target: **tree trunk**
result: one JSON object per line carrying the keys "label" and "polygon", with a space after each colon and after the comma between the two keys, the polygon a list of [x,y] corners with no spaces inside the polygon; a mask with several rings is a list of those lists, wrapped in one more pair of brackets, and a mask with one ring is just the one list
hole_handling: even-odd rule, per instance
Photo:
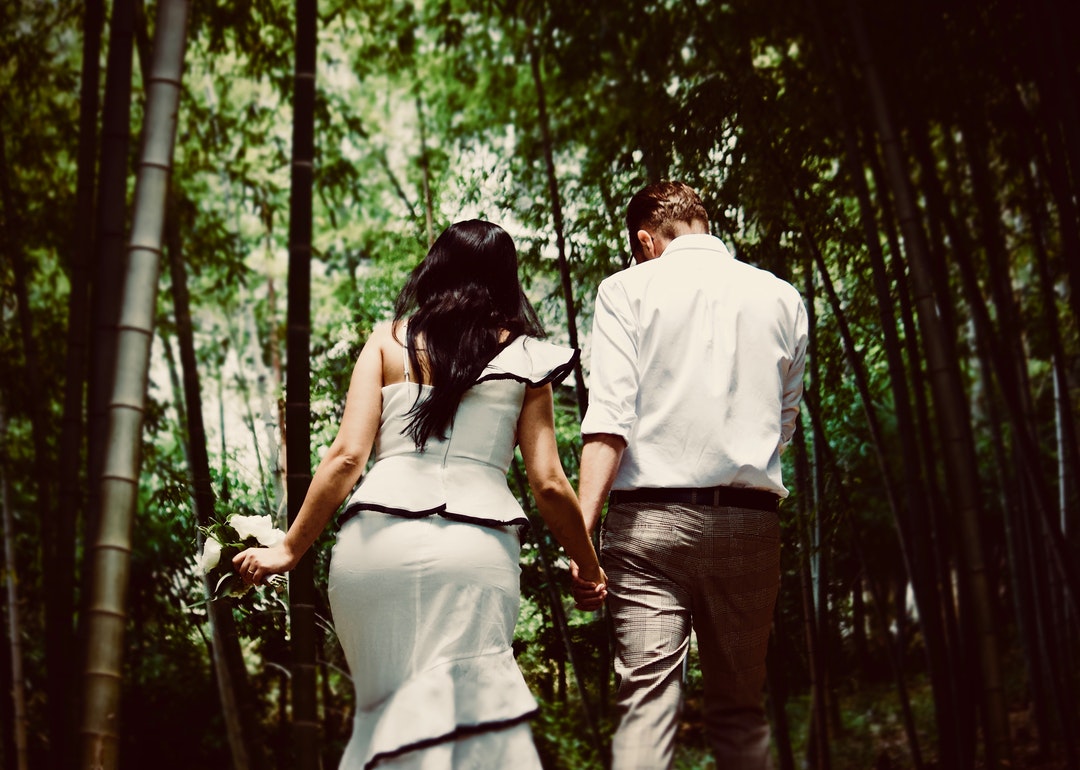
{"label": "tree trunk", "polygon": [[[895,679],[907,736],[915,769],[919,770],[923,767],[920,747],[908,696],[903,661],[906,610],[905,599],[906,576],[901,577],[897,591],[897,637],[895,641],[891,639],[883,608],[885,600],[875,588],[872,580],[868,580],[872,592],[876,616],[881,628]],[[834,475],[839,476],[836,459],[829,450],[826,436],[811,395],[807,405],[815,438],[815,445],[822,445],[822,462]],[[847,522],[856,554],[864,574],[868,574],[866,561],[857,528],[854,521],[848,516]],[[795,465],[798,479],[809,472],[800,469],[798,454],[796,455]],[[797,443],[802,441],[797,434],[795,438]]]}
{"label": "tree trunk", "polygon": [[1026,7],[1027,32],[1034,56],[1032,61],[1023,63],[1026,72],[1033,63],[1039,98],[1039,116],[1050,155],[1049,169],[1051,182],[1057,202],[1064,257],[1062,264],[1070,286],[1068,295],[1075,321],[1080,321],[1080,219],[1076,201],[1077,186],[1080,182],[1080,118],[1076,96],[1077,78],[1075,61],[1069,62],[1060,22],[1065,6],[1054,8],[1054,0],[1037,0]]}
{"label": "tree trunk", "polygon": [[1074,318],[1080,318],[1080,269],[1076,266],[1080,261],[1080,234],[1077,229],[1077,205],[1074,201],[1074,192],[1064,168],[1064,152],[1060,140],[1053,131],[1046,131],[1045,135],[1049,154],[1048,170],[1049,184],[1057,207],[1059,232],[1062,253],[1061,268],[1067,271],[1069,287],[1068,297]]}
{"label": "tree trunk", "polygon": [[46,593],[46,649],[51,761],[54,768],[69,768],[75,764],[75,723],[76,659],[69,653],[75,646],[76,535],[78,515],[82,504],[80,464],[83,439],[83,395],[86,382],[89,306],[88,255],[94,243],[94,205],[96,174],[101,40],[104,12],[103,0],[88,0],[84,7],[84,29],[76,192],[76,200],[70,244],[70,292],[68,304],[67,347],[64,371],[64,399],[59,451],[59,488],[57,505],[52,514],[52,537],[45,543],[49,567],[44,573]]}
{"label": "tree trunk", "polygon": [[[579,347],[573,286],[566,253],[565,230],[561,205],[559,186],[554,163],[554,150],[550,132],[545,93],[538,52],[534,39],[530,35],[528,52],[532,75],[537,94],[538,118],[544,153],[549,195],[552,208],[553,225],[555,232],[560,277],[566,311],[570,347]],[[588,398],[580,356],[575,363],[575,391],[577,398],[579,417],[583,417],[588,405]]]}
{"label": "tree trunk", "polygon": [[[893,510],[907,571],[913,583],[925,640],[925,649],[937,706],[936,711],[940,735],[945,736],[951,732],[952,719],[949,636],[943,623],[941,594],[948,578],[936,566],[932,523],[927,515],[928,501],[915,433],[901,428],[898,432],[901,447],[902,473],[904,480],[904,508],[893,502]],[[849,176],[859,204],[860,221],[871,264],[871,270],[898,426],[915,425],[902,349],[897,330],[889,278],[858,141],[857,125],[852,121],[846,84],[827,55],[827,40],[818,15],[812,7],[812,17],[824,60],[834,82],[833,109],[843,126],[842,134]],[[818,268],[827,276],[825,261],[815,252]],[[884,457],[878,448],[879,464],[887,475]],[[912,752],[918,763],[920,754],[917,743],[913,743]],[[917,370],[920,361],[916,355],[910,365]],[[883,194],[882,207],[888,206],[888,198]],[[841,307],[834,301],[838,313]]]}
{"label": "tree trunk", "polygon": [[[277,402],[270,402],[269,391],[280,392],[280,362],[277,350],[276,315],[273,277],[267,276],[267,311],[268,326],[271,330],[270,339],[266,342],[260,336],[258,320],[254,312],[255,300],[241,311],[245,328],[237,333],[229,323],[231,346],[236,351],[238,366],[235,381],[244,402],[244,418],[250,433],[258,471],[259,484],[266,514],[271,516],[275,526],[285,530],[287,517],[284,507],[284,487],[280,456],[280,416]],[[264,366],[264,358],[267,354],[272,359],[272,369]],[[256,385],[254,393],[249,384],[251,379],[255,379]],[[262,438],[267,448],[265,452],[260,442],[260,425]]]}
{"label": "tree trunk", "polygon": [[[928,500],[915,436],[911,431],[900,429],[899,434],[905,497],[905,508],[893,507],[906,567],[914,585],[924,632],[925,646],[933,686],[939,706],[936,711],[941,735],[949,735],[952,708],[949,704],[951,689],[948,684],[950,667],[947,625],[942,623],[942,587],[947,584],[946,576],[935,568],[933,526],[927,516]],[[842,134],[849,177],[859,202],[860,222],[871,263],[873,280],[898,425],[905,426],[915,424],[901,346],[898,337],[888,274],[858,141],[857,126],[852,118],[847,84],[829,54],[828,39],[818,11],[811,2],[810,15],[825,65],[835,86],[832,90],[833,109],[843,126]],[[911,361],[912,368],[918,371],[919,359],[916,354]],[[825,271],[824,260],[816,256],[820,270]],[[920,751],[915,743],[912,754],[918,759]],[[883,194],[882,207],[887,208],[889,199]],[[884,462],[879,448],[879,464]]]}
{"label": "tree trunk", "polygon": [[[789,190],[803,229],[804,236],[813,255],[842,338],[846,355],[862,402],[882,477],[882,487],[898,528],[902,550],[908,570],[915,584],[920,604],[920,616],[932,678],[938,698],[944,698],[950,691],[948,684],[947,644],[941,624],[941,608],[931,572],[921,568],[923,564],[933,564],[933,560],[924,562],[923,555],[913,559],[913,554],[929,555],[932,551],[929,526],[918,515],[922,508],[919,493],[921,486],[917,480],[908,476],[908,508],[902,513],[898,506],[885,454],[886,450],[882,431],[874,409],[862,358],[855,349],[854,339],[847,324],[844,309],[834,289],[825,260],[808,230],[800,202],[794,192]],[[901,367],[894,380],[903,384],[899,391],[906,395],[906,381],[901,362],[897,361]],[[819,605],[818,629],[828,628],[827,616]],[[942,705],[938,710],[947,725],[950,706]],[[819,637],[818,646],[823,650],[827,647]],[[815,447],[825,447],[824,441],[817,441]],[[887,282],[880,281],[887,295]],[[826,600],[823,595],[818,598],[818,605]],[[837,714],[833,711],[834,723],[838,723]],[[898,405],[898,415],[906,411]],[[916,745],[912,752],[917,756],[919,751]],[[819,574],[818,583],[825,582]],[[892,323],[891,315],[885,322]],[[874,267],[883,269],[883,263]],[[886,298],[885,307],[890,306]]]}
{"label": "tree trunk", "polygon": [[152,74],[149,80],[143,140],[132,217],[132,227],[124,289],[112,396],[109,403],[107,451],[101,482],[101,520],[91,555],[94,579],[88,611],[83,712],[82,767],[112,770],[118,766],[120,686],[126,617],[126,595],[130,569],[131,533],[137,498],[143,413],[145,406],[169,172],[171,168],[183,67],[188,9],[187,0],[164,0],[158,5]]}
{"label": "tree trunk", "polygon": [[808,225],[808,221],[803,211],[803,206],[796,193],[788,188],[789,198],[793,204],[806,247],[816,266],[843,343],[845,355],[862,402],[863,410],[871,437],[878,466],[882,476],[882,485],[889,507],[897,521],[901,520],[896,501],[895,485],[892,481],[892,474],[888,465],[884,435],[874,407],[863,355],[857,350],[854,336],[847,321],[846,314],[828,271],[828,266]]}
{"label": "tree trunk", "polygon": [[[820,515],[819,503],[813,492],[813,485],[805,435],[800,415],[800,423],[795,433],[794,439],[796,486],[801,492],[797,497],[798,508],[797,516],[799,539],[799,569],[805,634],[807,647],[807,662],[811,697],[811,711],[807,742],[806,764],[814,770],[827,770],[830,766],[829,738],[824,679],[824,665],[819,643],[820,635],[811,570],[812,552],[810,529],[813,525],[812,519]],[[808,411],[811,402],[807,402]]]}
{"label": "tree trunk", "polygon": [[[313,220],[313,182],[317,8],[315,0],[295,0],[296,26],[289,241],[287,371],[286,396],[288,521],[291,526],[299,511],[311,481],[310,431],[310,286]],[[316,616],[314,577],[314,552],[310,548],[290,575],[289,600],[293,647],[292,694],[296,767],[300,770],[316,770],[320,765],[320,726],[317,707]]]}
{"label": "tree trunk", "polygon": [[[585,721],[593,747],[598,756],[603,756],[602,741],[590,700],[585,689],[585,678],[582,674],[569,634],[569,628],[560,595],[555,588],[555,576],[546,552],[546,546],[541,535],[541,526],[537,525],[533,527],[536,542],[537,552],[541,561],[541,566],[545,579],[549,606],[552,614],[552,619],[573,672],[582,706]],[[526,481],[519,463],[515,460],[513,464],[513,476],[518,488],[518,497],[524,509],[528,512],[532,512]],[[564,699],[566,690],[565,674],[562,675],[560,688]],[[529,516],[531,521],[536,517]]]}
{"label": "tree trunk", "polygon": [[[273,448],[274,496],[274,520],[276,524],[285,525],[287,520],[285,485],[286,479],[285,456],[286,449],[285,434],[285,419],[283,401],[279,396],[273,403],[267,405],[266,416],[268,443]],[[276,394],[281,392],[283,382],[277,316],[277,297],[272,276],[267,281],[267,306],[268,326],[270,330],[268,339],[271,378],[271,392]]]}
{"label": "tree trunk", "polygon": [[[916,427],[918,471],[925,484],[923,502],[926,508],[930,543],[929,564],[936,580],[936,588],[940,609],[944,646],[941,657],[935,662],[939,676],[935,681],[941,694],[934,699],[942,706],[938,709],[939,736],[949,741],[961,733],[955,704],[969,700],[959,678],[952,675],[959,667],[959,661],[966,653],[959,641],[958,621],[953,579],[951,530],[947,525],[938,471],[942,464],[934,438],[919,342],[919,332],[913,311],[910,282],[904,269],[901,246],[888,195],[889,186],[875,150],[868,148],[861,155],[867,162],[882,200],[880,208],[884,232],[893,258],[889,266],[893,282],[896,286],[914,404],[914,423]],[[951,318],[951,303],[940,309],[944,317],[947,312]]]}
{"label": "tree trunk", "polygon": [[[1048,756],[1052,733],[1048,709],[1046,660],[1039,654],[1037,612],[1032,581],[1033,572],[1027,559],[1031,559],[1029,529],[1024,520],[1031,512],[1021,508],[1019,496],[1010,484],[1003,491],[1003,517],[1006,533],[1006,546],[1012,584],[1012,603],[1015,607],[1019,634],[1027,671],[1029,693],[1041,756]],[[994,436],[994,448],[1000,472],[1004,473],[1007,460],[1000,426],[990,420]]]}
{"label": "tree trunk", "polygon": [[[431,192],[429,155],[427,147],[427,141],[426,122],[423,109],[423,103],[419,91],[418,85],[415,99],[420,136],[420,156],[422,176],[422,188],[424,204],[425,222],[425,230],[429,247],[433,244],[435,239],[433,218],[433,205]],[[392,179],[396,185],[396,180]]]}
{"label": "tree trunk", "polygon": [[[915,207],[913,191],[881,83],[873,59],[860,8],[856,0],[847,0],[846,5],[859,52],[860,63],[880,135],[890,182],[896,204],[913,277],[917,308],[943,440],[948,477],[951,481],[959,527],[964,578],[971,603],[973,628],[972,633],[979,673],[978,682],[983,713],[984,743],[987,767],[998,770],[1011,764],[1008,721],[1003,687],[995,616],[992,606],[993,591],[989,583],[980,530],[979,483],[969,411],[959,373],[956,355],[951,350],[931,289],[929,270],[930,263],[925,236]],[[959,756],[952,765],[959,770],[966,770],[972,766],[971,757]]]}
{"label": "tree trunk", "polygon": [[[1012,429],[1012,438],[1018,450],[1016,465],[1024,482],[1031,491],[1033,505],[1047,532],[1051,561],[1069,588],[1067,594],[1075,609],[1080,608],[1080,575],[1070,555],[1068,546],[1054,516],[1054,505],[1041,468],[1039,447],[1030,422],[1026,417],[1028,397],[1024,393],[1025,380],[1016,361],[1017,353],[1010,358],[1004,353],[981,292],[974,264],[972,242],[966,230],[959,224],[945,205],[925,139],[921,131],[913,130],[917,151],[923,161],[928,197],[940,212],[954,249],[953,253],[973,320],[977,342],[985,356],[999,386],[1008,421]],[[983,218],[993,217],[993,212]]]}
{"label": "tree trunk", "polygon": [[[191,495],[197,522],[200,526],[208,526],[215,520],[214,499],[212,488],[195,347],[180,228],[175,216],[175,206],[171,206],[166,226],[171,285],[183,377],[183,400],[186,430],[186,453],[188,458]],[[253,765],[253,755],[250,749],[255,726],[245,722],[244,715],[253,711],[247,684],[247,672],[231,607],[226,602],[208,601],[208,614],[212,638],[212,660],[217,681],[226,731],[235,770],[246,770]],[[208,599],[212,594],[212,587],[207,585]]]}
{"label": "tree trunk", "polygon": [[790,726],[786,709],[788,689],[784,668],[784,663],[790,654],[782,635],[775,630],[777,624],[774,620],[774,631],[770,634],[769,649],[766,662],[767,674],[767,685],[774,729],[772,737],[776,747],[780,770],[795,770],[796,766],[793,752]]}
{"label": "tree trunk", "polygon": [[[1035,652],[1042,664],[1041,672],[1045,674],[1042,683],[1044,693],[1048,691],[1058,726],[1057,736],[1046,735],[1045,745],[1051,744],[1049,738],[1059,737],[1063,740],[1068,770],[1076,770],[1078,759],[1074,735],[1075,711],[1071,676],[1061,674],[1070,670],[1063,660],[1058,640],[1058,620],[1051,602],[1050,580],[1042,557],[1046,544],[1045,531],[1037,517],[1028,515],[1021,522],[1022,542],[1026,552],[1018,567],[1027,571],[1027,579],[1032,588]],[[1042,703],[1045,712],[1048,704]],[[1049,729],[1044,724],[1040,729]],[[1040,735],[1040,744],[1045,737]]]}
{"label": "tree trunk", "polygon": [[250,323],[250,328],[245,332],[237,333],[230,322],[229,326],[230,346],[237,360],[238,366],[234,374],[235,384],[243,402],[243,418],[251,438],[253,451],[257,469],[258,487],[262,496],[265,513],[275,518],[276,508],[271,498],[273,483],[268,477],[260,446],[256,415],[252,405],[253,396],[248,381],[252,371],[259,386],[260,396],[265,392],[262,384],[265,379],[261,366],[260,351],[257,345],[254,356],[246,361],[243,358],[251,353],[246,343],[251,340],[257,340],[256,324],[249,305],[247,312],[243,312],[244,320]]}
{"label": "tree trunk", "polygon": [[[0,510],[3,528],[4,573],[8,613],[7,626],[10,654],[11,687],[10,691],[13,717],[12,734],[14,746],[15,767],[19,770],[29,770],[28,732],[29,720],[25,696],[26,690],[23,669],[23,657],[21,640],[24,632],[19,614],[18,584],[15,560],[15,528],[8,482],[4,467],[0,464]],[[0,402],[0,445],[6,444],[7,422],[5,406]]]}
{"label": "tree trunk", "polygon": [[[898,633],[898,639],[894,641],[890,633],[884,610],[885,599],[880,595],[872,579],[867,579],[867,583],[870,588],[874,614],[886,649],[895,683],[905,731],[915,770],[920,770],[924,767],[921,750],[910,700],[903,663],[903,635]],[[849,527],[863,576],[868,576],[868,567],[867,558],[858,533],[853,525]],[[862,591],[861,581],[856,590]]]}
{"label": "tree trunk", "polygon": [[1061,531],[1068,536],[1071,527],[1067,516],[1069,492],[1076,489],[1078,476],[1077,469],[1079,455],[1075,423],[1075,413],[1071,401],[1067,367],[1069,360],[1066,355],[1057,314],[1054,309],[1054,295],[1053,283],[1048,270],[1045,251],[1037,245],[1036,250],[1041,295],[1044,308],[1043,324],[1052,337],[1051,363],[1053,371],[1059,497],[1058,506]]}
{"label": "tree trunk", "polygon": [[[823,502],[826,488],[824,466],[826,448],[817,416],[814,386],[819,382],[817,344],[816,287],[811,263],[808,259],[803,274],[805,284],[804,297],[810,332],[807,351],[807,377],[809,384],[804,392],[805,412],[800,412],[798,425],[794,435],[796,486],[801,492],[797,499],[799,504],[801,552],[800,574],[810,685],[810,712],[805,762],[815,770],[827,770],[831,765],[826,668],[822,641],[821,614],[817,610],[818,551],[821,538],[820,521],[823,515]],[[806,445],[806,432],[803,428],[804,413],[810,416],[814,438],[812,456]]]}
{"label": "tree trunk", "polygon": [[[13,278],[18,334],[24,357],[21,388],[30,413],[31,431],[34,459],[34,477],[28,487],[36,492],[35,517],[40,533],[42,571],[46,573],[45,584],[47,593],[52,586],[47,574],[52,565],[56,535],[51,506],[51,481],[55,477],[51,469],[48,436],[51,421],[48,410],[49,393],[44,388],[38,344],[33,332],[33,322],[29,291],[32,279],[22,244],[16,240],[22,228],[19,213],[22,209],[19,192],[14,188],[7,156],[3,132],[0,132],[0,207],[4,215],[3,226],[0,230],[0,250],[10,261]],[[55,711],[62,709],[63,703],[49,701],[50,724]],[[46,649],[55,652],[51,640],[46,639]],[[51,619],[50,607],[46,608],[46,620]],[[50,677],[48,683],[63,687]]]}
{"label": "tree trunk", "polygon": [[[1034,558],[1046,545],[1061,563],[1072,561],[1054,541],[1063,541],[1052,512],[1050,488],[1043,480],[1037,441],[1038,427],[1034,418],[1026,367],[1026,354],[1019,334],[1001,334],[1002,329],[1021,329],[999,223],[1000,215],[984,150],[985,132],[972,121],[964,129],[973,189],[982,226],[982,243],[988,258],[991,290],[999,322],[995,331],[988,311],[983,306],[971,254],[959,248],[961,269],[976,323],[976,332],[981,339],[980,350],[1000,385],[1013,434],[1012,468],[1020,468],[1030,494],[1020,496],[1031,505],[1022,506],[1026,510],[1044,508],[1042,515],[1021,515],[1017,523],[1024,532],[1029,551],[1026,558],[1014,564],[1014,569],[1027,570],[1033,601],[1031,607],[1017,607],[1021,612],[1030,609],[1038,641],[1037,656],[1050,672],[1063,670],[1055,617],[1062,616],[1062,609],[1053,605],[1054,592],[1047,560]],[[1056,704],[1056,713],[1062,721],[1062,735],[1068,735],[1073,702],[1061,677],[1051,674],[1045,680]],[[1066,741],[1066,751],[1070,767],[1075,767],[1078,759],[1072,741]]]}
{"label": "tree trunk", "polygon": [[[96,535],[100,510],[100,483],[108,419],[108,402],[112,389],[124,254],[127,211],[127,193],[134,35],[135,0],[115,0],[110,17],[109,44],[104,100],[97,202],[97,224],[91,294],[91,317],[92,337],[87,396],[87,474],[88,496],[84,519],[83,538],[88,545]],[[82,585],[91,585],[91,560],[84,559]],[[88,594],[83,592],[83,619]]]}
{"label": "tree trunk", "polygon": [[864,582],[866,578],[865,566],[862,571],[855,577],[851,587],[851,608],[852,638],[855,660],[855,670],[863,681],[870,679],[872,672],[867,631],[867,613]]}
{"label": "tree trunk", "polygon": [[[1077,437],[1074,412],[1071,400],[1066,355],[1053,278],[1049,263],[1045,237],[1046,220],[1039,188],[1027,162],[1020,161],[1019,165],[1023,174],[1026,205],[1029,215],[1039,294],[1043,311],[1041,322],[1049,341],[1049,349],[1054,381],[1055,422],[1057,445],[1058,493],[1058,516],[1062,533],[1067,537],[1072,527],[1068,515],[1070,490],[1075,490],[1080,477],[1080,449]],[[1029,147],[1032,139],[1029,131],[1024,131],[1025,147]],[[1066,621],[1062,627],[1067,631],[1071,625]]]}

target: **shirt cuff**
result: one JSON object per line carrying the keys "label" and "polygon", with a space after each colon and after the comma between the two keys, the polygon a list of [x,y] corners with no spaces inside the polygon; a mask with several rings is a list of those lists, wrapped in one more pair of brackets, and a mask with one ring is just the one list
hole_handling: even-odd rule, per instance
{"label": "shirt cuff", "polygon": [[620,415],[615,411],[603,408],[603,404],[591,403],[581,424],[580,432],[584,436],[601,433],[615,435],[627,442],[635,421],[635,415]]}

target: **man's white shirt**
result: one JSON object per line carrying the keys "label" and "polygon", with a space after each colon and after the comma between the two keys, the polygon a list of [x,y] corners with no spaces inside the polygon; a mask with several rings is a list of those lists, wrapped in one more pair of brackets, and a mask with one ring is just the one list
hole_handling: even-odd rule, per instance
{"label": "man's white shirt", "polygon": [[788,495],[781,478],[780,451],[792,438],[802,393],[808,330],[806,309],[797,289],[772,274],[734,259],[718,237],[692,233],[674,239],[660,257],[629,268],[604,280],[598,288],[591,341],[590,403],[581,427],[582,434],[608,433],[620,436],[628,443],[612,488],[743,486]]}

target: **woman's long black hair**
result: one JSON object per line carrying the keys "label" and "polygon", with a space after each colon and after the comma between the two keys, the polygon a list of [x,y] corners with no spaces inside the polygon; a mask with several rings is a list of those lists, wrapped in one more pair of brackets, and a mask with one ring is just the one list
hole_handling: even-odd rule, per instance
{"label": "woman's long black hair", "polygon": [[[421,450],[432,435],[444,440],[461,398],[500,349],[522,334],[541,338],[545,334],[534,309],[524,293],[519,282],[516,247],[510,235],[496,224],[476,219],[455,223],[440,234],[421,263],[413,271],[396,300],[394,327],[411,313],[407,327],[407,346],[411,369],[418,381],[423,371],[432,390],[429,398],[414,404],[406,431]],[[427,367],[422,368],[417,353],[422,345]],[[500,342],[503,329],[510,334]]]}

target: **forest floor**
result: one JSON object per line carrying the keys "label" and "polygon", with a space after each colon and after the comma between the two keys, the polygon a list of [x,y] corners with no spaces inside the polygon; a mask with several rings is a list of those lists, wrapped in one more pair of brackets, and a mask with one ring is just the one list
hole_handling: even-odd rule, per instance
{"label": "forest floor", "polygon": [[[839,704],[841,730],[834,730],[830,742],[830,770],[914,770],[915,766],[902,721],[893,705],[897,698],[890,688],[883,686],[842,695]],[[1010,713],[1013,765],[1014,770],[1066,770],[1067,762],[1060,742],[1053,746],[1049,758],[1040,752],[1037,729],[1029,709],[1017,708]],[[718,770],[709,756],[703,729],[700,693],[690,691],[685,706],[674,770]],[[919,738],[924,770],[955,770],[942,765],[934,755],[933,716],[929,695],[914,687],[912,708]],[[797,768],[812,767],[806,760],[808,710],[805,698],[791,698],[787,706],[793,754]],[[975,770],[986,767],[980,756]]]}

